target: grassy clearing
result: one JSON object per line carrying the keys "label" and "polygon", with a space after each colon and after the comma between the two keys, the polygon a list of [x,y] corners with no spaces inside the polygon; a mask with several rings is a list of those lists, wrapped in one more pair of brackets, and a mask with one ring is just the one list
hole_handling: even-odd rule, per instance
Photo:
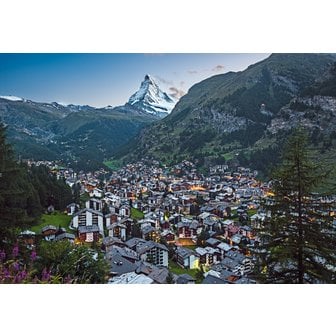
{"label": "grassy clearing", "polygon": [[110,160],[108,161],[104,161],[103,164],[112,170],[117,170],[121,168],[122,166],[121,162],[118,160]]}
{"label": "grassy clearing", "polygon": [[257,210],[255,209],[250,209],[248,210],[247,211],[248,217],[250,217],[257,213]]}
{"label": "grassy clearing", "polygon": [[223,154],[223,158],[224,157],[226,161],[231,160],[235,157],[235,153],[234,152],[231,152]]}
{"label": "grassy clearing", "polygon": [[56,212],[53,214],[43,214],[39,223],[40,224],[34,225],[36,226],[31,227],[31,231],[32,231],[38,234],[41,233],[41,229],[45,226],[49,225],[53,225],[58,228],[59,227],[65,228],[67,232],[71,232],[73,231],[69,229],[69,225],[71,220],[71,216],[69,216],[66,214],[60,212]]}
{"label": "grassy clearing", "polygon": [[171,272],[178,275],[184,274],[188,274],[195,279],[196,279],[196,275],[198,270],[196,269],[185,269],[181,267],[175,262],[171,260],[169,260],[169,267],[168,267],[170,271]]}
{"label": "grassy clearing", "polygon": [[144,218],[144,213],[139,210],[135,208],[131,208],[131,218],[135,220],[140,220]]}
{"label": "grassy clearing", "polygon": [[234,219],[238,218],[238,214],[236,209],[231,211],[231,217],[230,215],[229,219]]}

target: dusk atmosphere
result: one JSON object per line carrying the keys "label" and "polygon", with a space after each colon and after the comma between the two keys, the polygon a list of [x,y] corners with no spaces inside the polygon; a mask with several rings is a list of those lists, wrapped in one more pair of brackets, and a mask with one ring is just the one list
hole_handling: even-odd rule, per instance
{"label": "dusk atmosphere", "polygon": [[84,336],[100,335],[155,336],[159,334],[179,336],[245,335],[260,336],[293,334],[299,336],[332,335],[335,329],[336,259],[336,67],[334,2],[330,0],[299,2],[292,1],[242,0],[229,1],[85,0],[79,1],[12,0],[1,2],[0,39],[0,314],[3,335],[27,335],[66,334]]}
{"label": "dusk atmosphere", "polygon": [[[37,283],[170,284],[241,284],[282,283],[319,284],[336,282],[335,256],[336,203],[335,178],[336,146],[336,55],[331,53],[273,53],[269,54],[1,54],[0,59],[0,170],[0,232],[5,239],[0,240],[0,281],[7,283]],[[87,260],[75,269],[76,260]],[[297,159],[304,168],[296,169]]]}
{"label": "dusk atmosphere", "polygon": [[95,107],[114,106],[123,105],[138,88],[145,75],[150,74],[163,89],[177,98],[186,93],[192,85],[210,76],[231,71],[240,71],[245,69],[250,65],[266,58],[269,54],[142,54],[35,54],[0,54],[0,95],[10,95],[41,102],[57,102],[68,104],[90,105]]}

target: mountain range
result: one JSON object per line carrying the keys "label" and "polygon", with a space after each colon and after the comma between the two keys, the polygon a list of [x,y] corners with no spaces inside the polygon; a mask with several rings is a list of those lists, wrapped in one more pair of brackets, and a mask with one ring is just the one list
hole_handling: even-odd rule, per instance
{"label": "mountain range", "polygon": [[250,66],[244,71],[227,73],[211,77],[191,87],[187,94],[181,98],[171,113],[165,118],[142,130],[139,135],[120,150],[115,157],[126,162],[145,157],[156,158],[168,164],[191,158],[202,167],[210,164],[227,162],[247,165],[257,169],[266,174],[270,167],[278,160],[281,146],[292,128],[301,125],[309,129],[312,141],[320,153],[332,151],[335,140],[336,103],[334,91],[336,80],[335,55],[329,54],[273,54],[266,59]]}
{"label": "mountain range", "polygon": [[150,75],[146,75],[138,91],[132,95],[127,103],[123,106],[98,108],[86,105],[66,105],[55,102],[51,103],[41,103],[14,96],[0,96],[0,122],[4,123],[7,127],[8,138],[21,158],[32,158],[36,160],[61,160],[67,164],[84,169],[94,169],[102,166],[102,162],[110,157],[114,152],[138,133],[143,127],[168,115],[177,101],[161,90],[155,81]]}
{"label": "mountain range", "polygon": [[194,85],[178,102],[161,90],[151,75],[146,75],[137,92],[133,94],[123,106],[98,108],[78,105],[65,105],[58,103],[39,103],[17,97],[0,96],[0,121],[6,124],[9,139],[22,158],[31,158],[44,160],[58,159],[75,168],[82,169],[93,169],[101,167],[103,162],[110,159],[125,163],[147,157],[157,159],[169,165],[187,159],[193,160],[199,167],[206,167],[212,164],[229,163],[235,165],[244,165],[258,170],[263,175],[267,175],[271,167],[278,161],[282,146],[292,129],[300,125],[308,129],[312,146],[321,158],[328,158],[334,165],[336,157],[336,56],[332,54],[272,54],[266,59],[250,66],[243,71],[226,73],[208,78]]}

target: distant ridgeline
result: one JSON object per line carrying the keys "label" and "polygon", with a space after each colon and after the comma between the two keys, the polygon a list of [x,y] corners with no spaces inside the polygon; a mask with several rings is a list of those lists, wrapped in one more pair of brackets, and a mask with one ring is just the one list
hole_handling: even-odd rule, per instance
{"label": "distant ridgeline", "polygon": [[39,160],[62,160],[66,166],[71,166],[76,169],[94,170],[102,167],[104,161],[109,159],[115,151],[137,134],[145,126],[169,114],[177,101],[161,90],[150,75],[146,76],[139,89],[129,100],[125,105],[116,107],[109,106],[102,108],[97,108],[86,105],[65,105],[57,103],[40,103],[13,96],[0,96],[0,121],[6,125],[8,139],[13,145],[16,152],[21,158]]}
{"label": "distant ridgeline", "polygon": [[328,158],[331,163],[336,162],[336,56],[331,54],[273,54],[266,59],[250,66],[244,71],[228,73],[214,76],[194,85],[175,105],[174,99],[162,91],[151,76],[146,75],[137,92],[133,94],[124,106],[97,108],[86,106],[39,103],[19,98],[0,97],[0,120],[7,125],[7,134],[17,153],[23,158],[32,158],[36,160],[62,160],[65,165],[75,169],[94,170],[102,167],[104,162],[111,166],[139,160],[143,158],[154,158],[168,165],[190,159],[205,170],[209,165],[227,163],[234,166],[242,165],[256,169],[265,177],[279,159],[279,154],[285,140],[292,129],[300,125],[309,131],[310,143],[319,158]]}
{"label": "distant ridgeline", "polygon": [[331,158],[336,161],[336,56],[328,54],[274,54],[240,72],[231,72],[209,78],[193,86],[186,95],[182,97],[168,116],[146,128],[134,140],[125,145],[114,157],[125,162],[134,161],[144,157],[155,158],[167,164],[179,162],[185,159],[189,159],[204,167],[212,164],[227,163],[246,166],[259,170],[265,176],[279,159],[280,149],[291,130],[299,125],[308,129],[311,143],[316,150],[319,156]]}
{"label": "distant ridgeline", "polygon": [[101,167],[104,160],[112,155],[114,150],[136,135],[139,130],[156,119],[150,115],[141,115],[134,112],[126,113],[122,111],[105,109],[96,109],[92,107],[85,107],[63,106],[56,103],[48,104],[29,101],[12,101],[0,98],[0,120],[7,125],[7,131],[8,139],[13,145],[17,154],[24,158],[38,160],[61,160],[66,164],[85,169],[93,169]]}

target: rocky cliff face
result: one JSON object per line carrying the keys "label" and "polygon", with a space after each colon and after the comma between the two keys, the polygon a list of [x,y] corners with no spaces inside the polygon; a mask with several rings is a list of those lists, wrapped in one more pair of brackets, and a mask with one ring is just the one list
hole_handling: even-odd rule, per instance
{"label": "rocky cliff face", "polygon": [[172,97],[166,93],[161,90],[158,85],[155,81],[150,75],[146,75],[143,82],[142,82],[138,91],[131,96],[126,106],[131,107],[139,111],[143,112],[162,118],[168,115],[172,110],[176,104],[176,100]]}
{"label": "rocky cliff face", "polygon": [[336,129],[335,120],[336,122],[336,98],[327,96],[314,96],[312,97],[299,97],[292,100],[289,105],[281,109],[277,118],[272,119],[271,124],[267,129],[271,134],[275,134],[281,131],[288,131],[299,126],[306,128],[312,131],[316,130],[329,134]]}

